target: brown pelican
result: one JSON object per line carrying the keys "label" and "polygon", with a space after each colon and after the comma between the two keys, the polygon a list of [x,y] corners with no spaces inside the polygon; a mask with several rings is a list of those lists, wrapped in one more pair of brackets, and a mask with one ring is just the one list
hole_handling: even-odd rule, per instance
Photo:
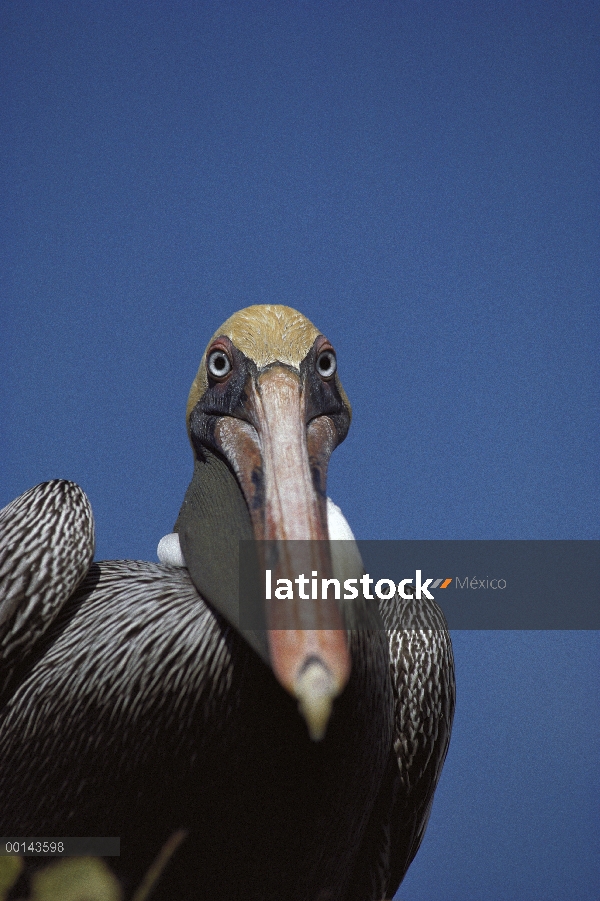
{"label": "brown pelican", "polygon": [[[341,547],[327,538],[351,538],[346,522],[325,495],[329,455],[347,433],[352,412],[340,382],[333,345],[304,317],[287,306],[253,306],[232,316],[211,338],[190,391],[186,421],[194,455],[194,473],[173,533],[160,544],[160,564],[132,561],[93,562],[93,516],[83,491],[71,482],[50,481],[28,491],[0,512],[0,836],[120,836],[121,857],[111,859],[127,891],[139,884],[161,845],[179,828],[188,834],[164,874],[152,898],[185,901],[197,898],[254,901],[374,901],[394,895],[421,842],[449,741],[454,705],[453,655],[443,616],[435,603],[395,597],[374,613],[363,598],[353,601],[265,602],[265,630],[242,629],[239,619],[237,558],[240,540],[253,538],[302,548],[304,564],[327,577],[358,565],[353,541]],[[272,557],[273,577],[288,573],[293,561],[285,551]]]}

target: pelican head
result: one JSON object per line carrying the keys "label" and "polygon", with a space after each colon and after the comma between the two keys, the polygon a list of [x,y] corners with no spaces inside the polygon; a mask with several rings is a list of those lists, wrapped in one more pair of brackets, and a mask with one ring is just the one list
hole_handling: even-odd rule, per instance
{"label": "pelican head", "polygon": [[[282,305],[259,305],[246,308],[232,315],[210,339],[191,388],[187,406],[187,426],[195,461],[194,475],[176,525],[186,565],[199,592],[238,628],[238,548],[240,539],[283,542],[272,562],[274,579],[313,569],[324,579],[333,575],[327,525],[326,477],[330,454],[347,435],[352,410],[339,379],[335,351],[328,339],[301,313]],[[313,739],[324,735],[333,699],[343,690],[350,674],[350,659],[343,622],[334,600],[312,600],[301,605],[293,600],[265,601],[266,636],[243,634],[270,665],[280,685],[297,698]]]}

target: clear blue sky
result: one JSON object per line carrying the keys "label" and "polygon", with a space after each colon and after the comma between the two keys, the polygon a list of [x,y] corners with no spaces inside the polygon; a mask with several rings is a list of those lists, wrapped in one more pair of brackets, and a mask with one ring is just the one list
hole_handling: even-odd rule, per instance
{"label": "clear blue sky", "polygon": [[[469,2],[402,0],[294,2],[125,2],[0,2],[2,229],[1,248],[0,506],[39,481],[59,476],[79,482],[91,498],[97,525],[97,558],[155,558],[157,540],[173,526],[192,468],[183,419],[187,393],[209,336],[231,312],[252,303],[279,302],[299,308],[332,340],[355,415],[350,435],[331,460],[330,493],[361,538],[598,538],[599,139],[599,8],[595,2]],[[600,646],[597,634],[455,633],[459,704],[453,741],[426,840],[399,894],[401,901],[600,898],[599,756]]]}

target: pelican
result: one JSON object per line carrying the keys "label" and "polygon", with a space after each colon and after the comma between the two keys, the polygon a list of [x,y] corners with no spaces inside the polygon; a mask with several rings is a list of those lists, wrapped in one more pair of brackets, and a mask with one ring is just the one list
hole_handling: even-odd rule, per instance
{"label": "pelican", "polygon": [[329,457],[348,432],[352,410],[341,384],[334,347],[303,315],[283,305],[260,305],[233,314],[210,340],[189,393],[186,418],[195,469],[173,532],[159,543],[159,563],[122,560],[94,563],[94,526],[89,502],[80,487],[63,479],[43,483],[22,495],[0,512],[0,836],[119,836],[122,856],[110,859],[127,893],[139,884],[162,845],[178,829],[187,833],[151,897],[157,901],[242,901],[379,901],[393,897],[421,843],[450,738],[455,696],[452,650],[443,615],[434,602],[396,596],[373,609],[365,599],[263,602],[264,628],[244,627],[239,609],[239,543],[254,539],[268,553],[274,579],[285,579],[297,563],[328,578],[363,571],[349,525],[325,493]]}

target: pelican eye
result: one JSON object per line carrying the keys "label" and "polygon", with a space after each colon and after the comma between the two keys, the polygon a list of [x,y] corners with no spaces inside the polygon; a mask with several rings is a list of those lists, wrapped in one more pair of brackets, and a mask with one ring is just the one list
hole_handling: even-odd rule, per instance
{"label": "pelican eye", "polygon": [[318,357],[316,363],[317,371],[322,378],[327,379],[331,378],[335,374],[337,367],[337,363],[335,353],[330,348],[321,352]]}
{"label": "pelican eye", "polygon": [[224,350],[220,349],[215,349],[209,354],[207,362],[207,368],[210,375],[217,379],[221,379],[227,376],[233,367],[228,356]]}

